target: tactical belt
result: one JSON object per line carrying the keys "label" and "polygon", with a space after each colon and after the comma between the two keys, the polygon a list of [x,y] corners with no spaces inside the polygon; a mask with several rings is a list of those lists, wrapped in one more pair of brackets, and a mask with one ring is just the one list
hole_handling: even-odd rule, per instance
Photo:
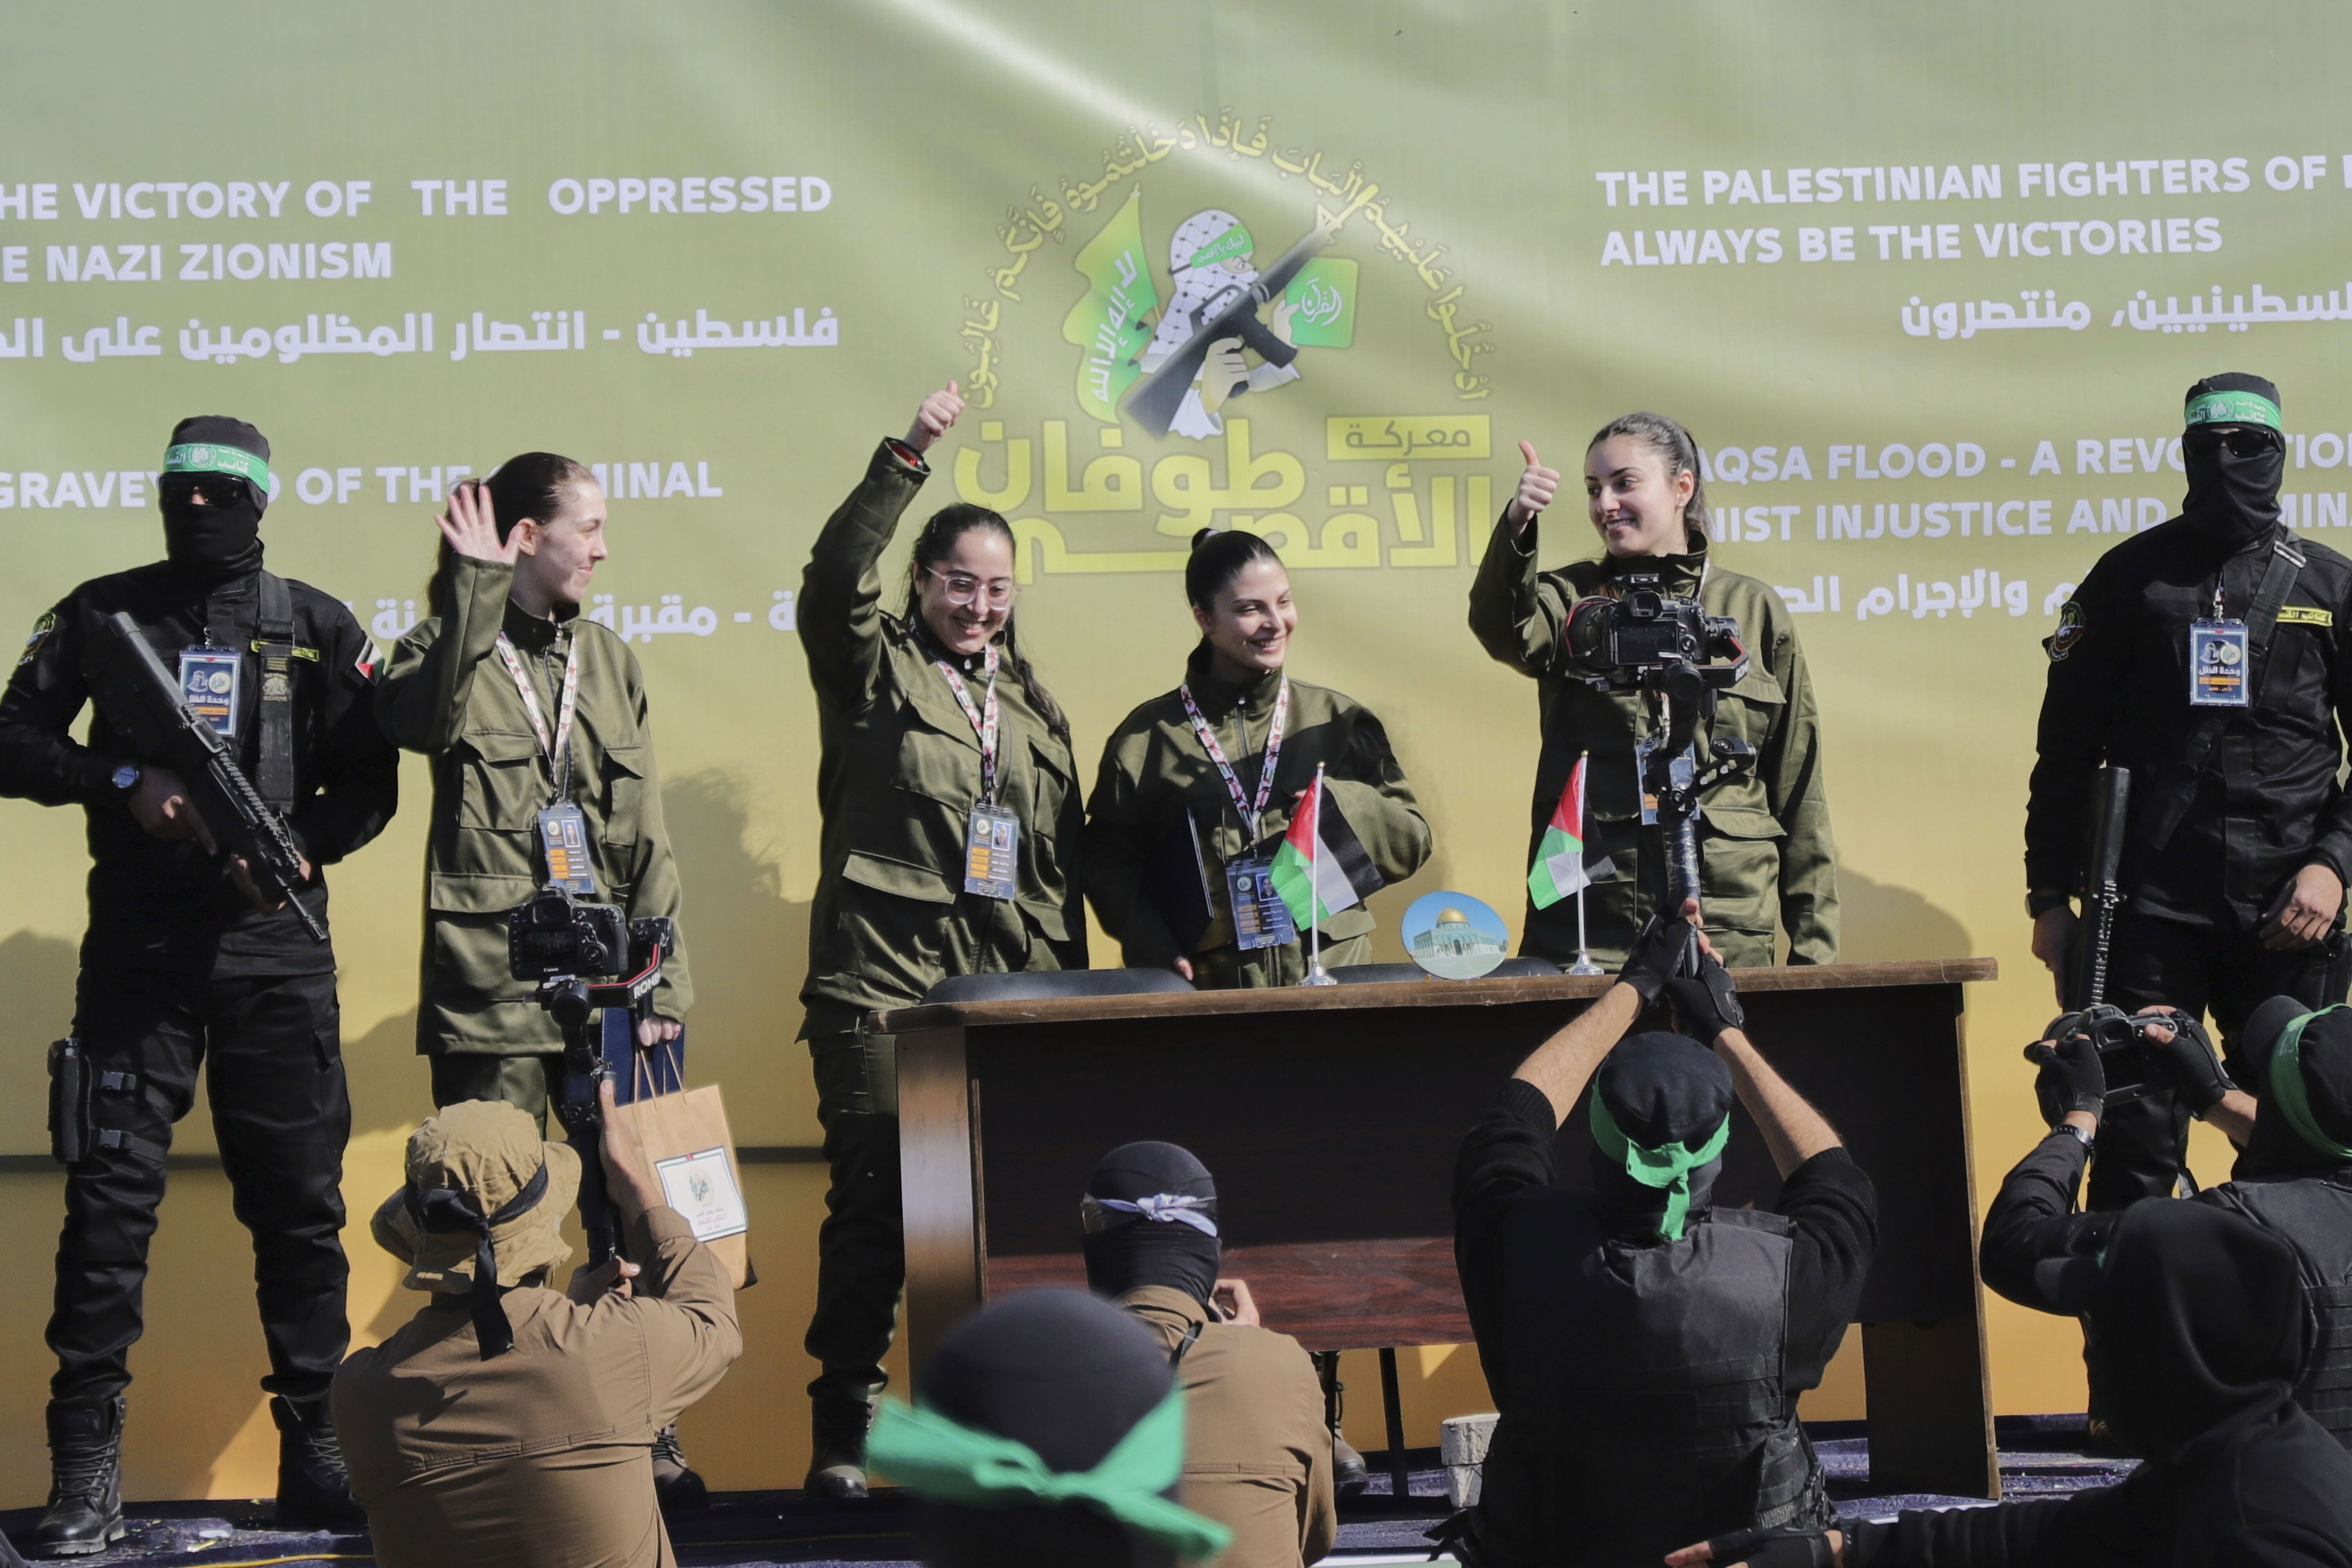
{"label": "tactical belt", "polygon": [[[2211,708],[2203,710],[2172,763],[2159,772],[2146,799],[2147,807],[2133,836],[2153,851],[2164,848],[2193,801],[2199,781],[2232,714],[2245,710]],[[2305,558],[2294,548],[2283,528],[2272,536],[2273,554],[2246,620],[2252,654],[2248,709],[2258,702],[2281,610]]]}

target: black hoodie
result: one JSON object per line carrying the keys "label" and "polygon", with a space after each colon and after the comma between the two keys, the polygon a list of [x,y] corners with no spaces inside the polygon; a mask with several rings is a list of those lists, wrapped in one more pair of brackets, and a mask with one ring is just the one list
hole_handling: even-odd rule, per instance
{"label": "black hoodie", "polygon": [[1860,1524],[1847,1539],[1847,1568],[1971,1564],[2094,1568],[2352,1568],[2352,1458],[2289,1397],[2307,1351],[2295,1255],[2282,1239],[2210,1205],[2150,1200],[2125,1211],[2115,1222],[2103,1261],[2083,1258],[2052,1272],[2053,1293],[2085,1309],[2085,1362],[2095,1398],[2124,1438],[2149,1456],[2126,1482],[2068,1497],[1945,1512],[1905,1512],[1892,1524]]}

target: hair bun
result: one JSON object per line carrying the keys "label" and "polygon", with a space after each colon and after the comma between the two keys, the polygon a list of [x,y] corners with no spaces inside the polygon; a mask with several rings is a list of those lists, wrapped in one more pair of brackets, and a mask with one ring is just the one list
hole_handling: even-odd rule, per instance
{"label": "hair bun", "polygon": [[1198,529],[1190,540],[1189,550],[1198,551],[1205,543],[1223,531],[1213,526],[1208,526]]}

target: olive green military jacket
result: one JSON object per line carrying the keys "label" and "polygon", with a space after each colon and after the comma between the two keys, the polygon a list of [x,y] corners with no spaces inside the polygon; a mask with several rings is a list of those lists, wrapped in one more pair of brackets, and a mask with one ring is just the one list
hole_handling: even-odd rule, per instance
{"label": "olive green military jacket", "polygon": [[[1009,664],[1000,666],[997,805],[1019,817],[1017,897],[1003,901],[963,891],[966,827],[982,790],[980,740],[942,672],[919,619],[883,611],[880,559],[904,510],[931,470],[887,440],[877,448],[864,479],[824,524],[804,573],[795,616],[817,701],[821,740],[818,786],[822,825],[820,872],[812,917],[803,1038],[851,1030],[866,1011],[911,1005],[943,977],[966,973],[1087,967],[1087,936],[1079,898],[1081,807],[1071,746],[1050,731]],[[985,701],[982,659],[960,661],[975,705]]]}
{"label": "olive green military jacket", "polygon": [[[1752,661],[1748,674],[1721,695],[1714,734],[1745,740],[1757,753],[1754,765],[1707,789],[1701,803],[1702,903],[1706,928],[1729,964],[1770,964],[1775,922],[1787,933],[1790,963],[1833,963],[1840,940],[1835,856],[1824,789],[1815,698],[1789,611],[1775,589],[1751,578],[1708,565],[1703,538],[1691,553],[1632,563],[1662,574],[1667,593],[1696,594],[1707,614],[1736,618]],[[1617,874],[1586,893],[1592,949],[1615,954],[1664,897],[1664,858],[1660,833],[1642,827],[1634,742],[1658,730],[1654,706],[1643,693],[1595,690],[1571,668],[1564,628],[1575,601],[1601,593],[1627,563],[1603,558],[1539,574],[1532,523],[1521,540],[1506,513],[1484,558],[1470,596],[1470,627],[1492,657],[1538,680],[1542,742],[1533,798],[1529,864],[1579,755],[1589,752],[1587,858],[1610,858]],[[1576,951],[1576,903],[1565,899],[1542,911],[1528,907],[1523,951],[1559,957]]]}
{"label": "olive green military jacket", "polygon": [[[509,974],[507,914],[545,883],[536,814],[554,798],[550,771],[521,698],[494,645],[502,628],[517,650],[552,733],[571,640],[581,642],[570,797],[585,816],[597,900],[622,905],[633,918],[680,916],[680,883],[665,827],[641,670],[625,641],[569,606],[545,621],[511,605],[511,566],[460,557],[452,561],[452,613],[422,621],[396,644],[376,691],[377,721],[394,743],[432,758],[433,795],[427,851],[422,990],[417,1035],[419,1053],[535,1054],[562,1050],[562,1031],[534,1000],[534,986]],[[683,1020],[692,1001],[681,925],[679,947],[668,956],[653,1001],[662,1016]]]}
{"label": "olive green military jacket", "polygon": [[[1088,805],[1087,890],[1105,930],[1119,939],[1129,965],[1167,967],[1180,957],[1212,956],[1207,965],[1194,959],[1202,984],[1241,987],[1295,984],[1305,973],[1304,942],[1239,953],[1223,868],[1253,844],[1222,774],[1201,743],[1177,689],[1141,704],[1122,721],[1106,744]],[[1385,881],[1392,885],[1412,876],[1432,855],[1433,836],[1378,718],[1342,693],[1292,679],[1286,729],[1258,844],[1287,828],[1295,801],[1324,764],[1328,792]],[[1187,682],[1249,799],[1255,799],[1266,737],[1282,678],[1275,673],[1239,688],[1211,674],[1204,644],[1187,659]],[[1149,870],[1189,810],[1197,833],[1213,919],[1190,954],[1182,952],[1146,890]],[[1366,962],[1369,942],[1333,955],[1332,947],[1369,934],[1377,921],[1360,903],[1332,914],[1320,927],[1328,962]]]}

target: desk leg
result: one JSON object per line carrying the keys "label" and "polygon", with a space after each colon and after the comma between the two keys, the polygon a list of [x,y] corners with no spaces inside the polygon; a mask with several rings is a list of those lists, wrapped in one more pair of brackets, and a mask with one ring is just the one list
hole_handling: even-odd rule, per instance
{"label": "desk leg", "polygon": [[943,1332],[983,1300],[970,1099],[963,1030],[955,1027],[899,1034],[897,1040],[906,1262],[906,1314],[910,1367],[919,1373]]}
{"label": "desk leg", "polygon": [[1863,1324],[1872,1487],[1880,1493],[1919,1492],[1999,1499],[2000,1488],[1981,1321],[1975,1316],[1919,1323],[1899,1321]]}

